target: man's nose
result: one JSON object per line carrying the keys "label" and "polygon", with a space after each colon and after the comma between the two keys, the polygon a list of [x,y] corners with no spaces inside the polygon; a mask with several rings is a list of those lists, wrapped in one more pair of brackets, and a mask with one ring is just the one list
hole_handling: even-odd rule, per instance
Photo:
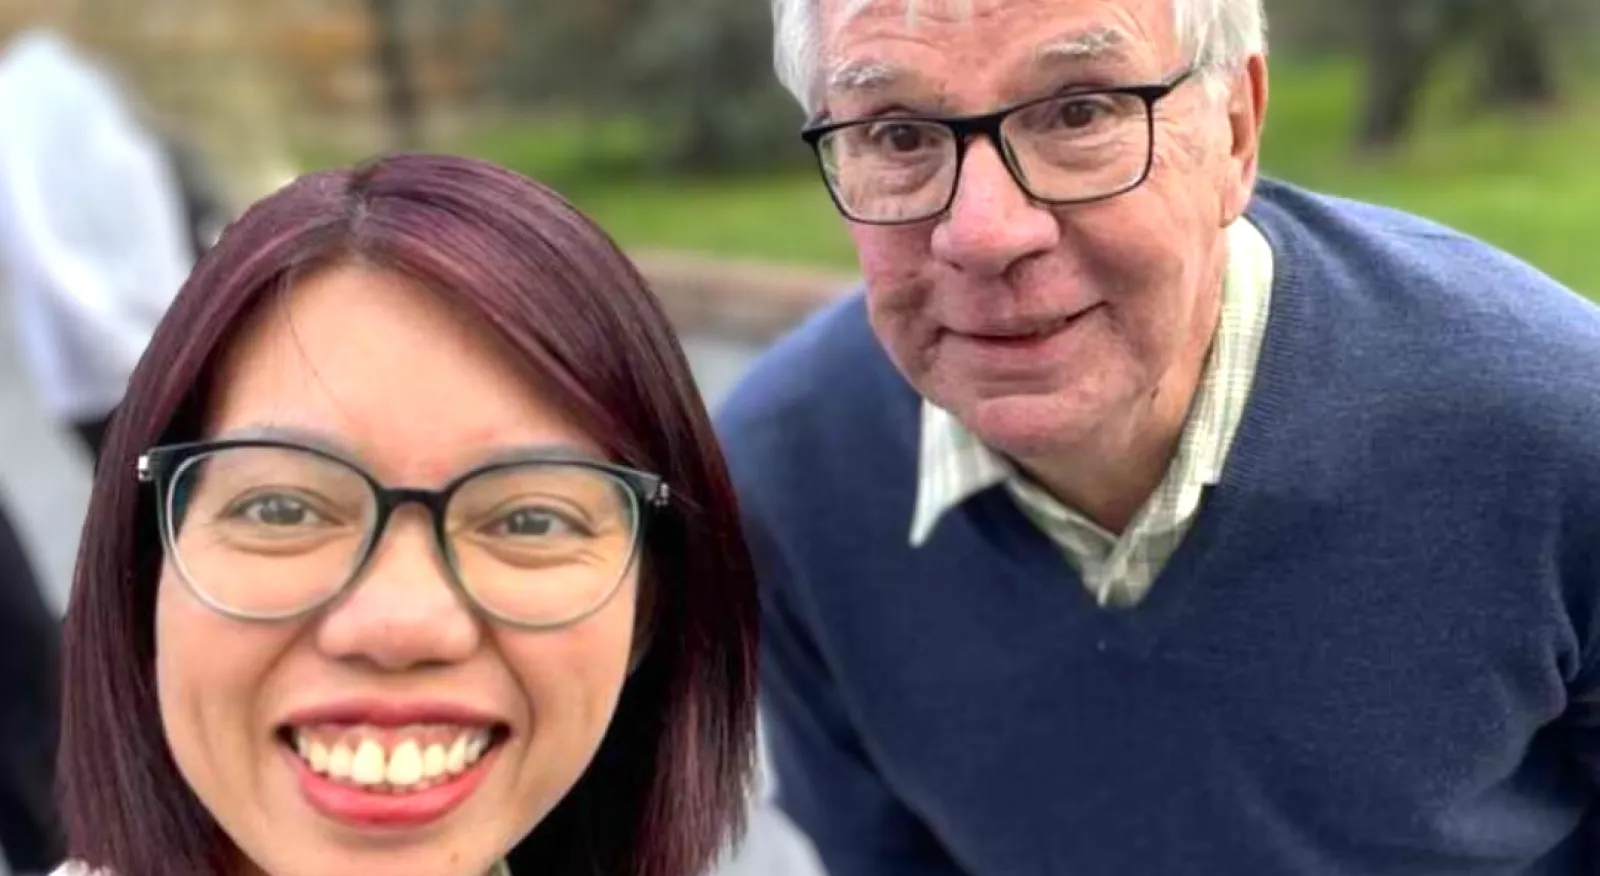
{"label": "man's nose", "polygon": [[998,276],[1019,260],[1053,249],[1060,242],[1060,229],[1054,212],[1030,199],[1007,168],[997,148],[988,138],[978,138],[969,145],[956,183],[957,187],[951,206],[934,230],[932,244],[934,256],[967,272],[982,276]]}
{"label": "man's nose", "polygon": [[470,657],[482,643],[482,622],[453,583],[436,546],[428,518],[421,508],[411,507],[396,511],[359,580],[326,613],[317,632],[318,647],[334,659],[364,663],[389,672],[461,662]]}

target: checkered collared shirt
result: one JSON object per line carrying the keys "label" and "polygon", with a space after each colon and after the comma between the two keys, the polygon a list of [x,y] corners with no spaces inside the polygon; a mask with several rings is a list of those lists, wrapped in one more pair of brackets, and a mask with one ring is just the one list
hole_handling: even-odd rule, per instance
{"label": "checkered collared shirt", "polygon": [[1002,483],[1024,511],[1061,549],[1099,604],[1131,606],[1141,601],[1194,520],[1204,487],[1217,483],[1250,392],[1270,308],[1273,267],[1271,247],[1254,226],[1242,218],[1228,229],[1229,251],[1218,327],[1176,451],[1165,476],[1119,537],[1063,504],[1025,477],[1005,458],[985,446],[950,414],[926,402],[922,407],[918,489],[909,542],[916,547],[932,536],[940,517],[977,493]]}

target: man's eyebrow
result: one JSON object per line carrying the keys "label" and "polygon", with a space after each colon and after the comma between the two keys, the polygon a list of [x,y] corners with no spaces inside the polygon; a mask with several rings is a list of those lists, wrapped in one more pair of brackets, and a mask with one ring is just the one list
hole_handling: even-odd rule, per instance
{"label": "man's eyebrow", "polygon": [[827,78],[827,87],[830,92],[846,93],[880,91],[908,78],[907,72],[903,67],[875,60],[859,60],[840,63],[831,70]]}
{"label": "man's eyebrow", "polygon": [[[1080,63],[1110,59],[1126,59],[1131,40],[1126,31],[1112,26],[1099,26],[1047,41],[1034,49],[1034,60],[1043,63],[1075,62]],[[827,91],[834,93],[862,93],[886,90],[912,78],[907,68],[872,58],[840,62],[831,69],[826,79]]]}
{"label": "man's eyebrow", "polygon": [[1107,26],[1101,26],[1050,40],[1038,46],[1033,53],[1038,62],[1085,62],[1109,59],[1122,59],[1128,56],[1127,46],[1132,42],[1126,32],[1118,28]]}

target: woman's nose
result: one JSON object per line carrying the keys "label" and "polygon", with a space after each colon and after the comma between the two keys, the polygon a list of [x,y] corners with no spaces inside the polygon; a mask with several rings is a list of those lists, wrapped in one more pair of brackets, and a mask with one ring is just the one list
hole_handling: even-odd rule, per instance
{"label": "woman's nose", "polygon": [[478,649],[483,635],[482,622],[463,595],[452,583],[446,561],[437,548],[427,514],[421,508],[411,507],[397,510],[364,569],[343,596],[328,608],[317,632],[318,647],[334,659],[362,662],[389,672],[465,661]]}

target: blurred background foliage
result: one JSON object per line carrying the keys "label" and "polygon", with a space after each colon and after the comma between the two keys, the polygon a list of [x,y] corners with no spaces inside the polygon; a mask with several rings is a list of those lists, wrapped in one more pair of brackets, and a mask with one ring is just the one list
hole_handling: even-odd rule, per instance
{"label": "blurred background foliage", "polygon": [[[547,181],[590,211],[630,248],[694,251],[719,256],[851,266],[849,243],[797,135],[802,113],[773,79],[770,12],[766,0],[93,0],[0,0],[0,34],[7,9],[71,2],[91,10],[104,48],[135,70],[154,103],[202,129],[204,141],[250,197],[292,172],[397,148],[441,149],[482,155]],[[1585,0],[1269,0],[1272,86],[1264,162],[1267,173],[1318,188],[1412,209],[1502,245],[1570,284],[1600,295],[1600,248],[1590,242],[1600,223],[1600,2]]]}
{"label": "blurred background foliage", "polygon": [[[1587,0],[1269,0],[1273,85],[1264,163],[1268,173],[1315,187],[1412,209],[1492,240],[1590,293],[1600,293],[1600,250],[1589,242],[1600,222],[1600,171],[1592,151],[1600,139],[1600,3]],[[504,15],[505,46],[482,71],[484,86],[512,111],[447,140],[451,147],[484,155],[552,182],[633,245],[849,266],[851,249],[795,133],[804,118],[771,76],[771,27],[767,4],[758,0],[534,0],[471,0],[478,8]]]}

